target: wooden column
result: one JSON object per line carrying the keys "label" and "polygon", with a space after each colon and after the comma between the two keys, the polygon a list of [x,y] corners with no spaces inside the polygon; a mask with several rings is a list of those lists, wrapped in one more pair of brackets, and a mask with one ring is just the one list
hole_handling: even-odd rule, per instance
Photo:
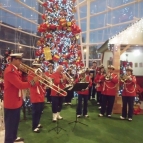
{"label": "wooden column", "polygon": [[[120,45],[116,45],[114,46],[113,55],[113,65],[115,68],[115,72],[118,76],[120,80]],[[113,109],[113,113],[117,114],[121,114],[122,110],[122,99],[119,95],[119,93],[117,92],[115,100]],[[119,85],[118,83],[117,90],[118,91],[119,89]]]}

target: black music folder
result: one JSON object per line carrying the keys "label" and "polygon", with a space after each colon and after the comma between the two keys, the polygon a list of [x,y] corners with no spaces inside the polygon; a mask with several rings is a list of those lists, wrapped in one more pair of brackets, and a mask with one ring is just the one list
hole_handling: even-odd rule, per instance
{"label": "black music folder", "polygon": [[89,83],[87,82],[79,82],[75,84],[72,90],[75,91],[81,91],[82,89],[86,89],[88,87]]}

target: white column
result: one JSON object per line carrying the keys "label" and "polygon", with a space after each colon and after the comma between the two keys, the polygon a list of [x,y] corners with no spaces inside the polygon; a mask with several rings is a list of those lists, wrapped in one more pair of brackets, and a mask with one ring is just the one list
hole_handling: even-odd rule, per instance
{"label": "white column", "polygon": [[90,26],[90,0],[87,0],[87,23],[86,27],[87,25],[86,30],[86,68],[90,67],[89,66],[89,42],[90,42],[89,38],[91,38],[89,36],[90,32],[89,34]]}
{"label": "white column", "polygon": [[[78,21],[78,25],[81,29],[80,16],[79,4],[79,0],[77,0],[77,11]],[[82,34],[80,32],[80,40],[79,38],[81,47],[82,57],[82,61],[84,61],[84,54],[82,42]]]}

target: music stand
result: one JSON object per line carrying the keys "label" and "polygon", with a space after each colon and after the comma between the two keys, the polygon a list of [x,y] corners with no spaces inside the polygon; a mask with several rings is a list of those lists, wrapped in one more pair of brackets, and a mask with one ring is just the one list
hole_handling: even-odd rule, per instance
{"label": "music stand", "polygon": [[[59,124],[59,119],[57,119],[56,123],[56,127],[53,128],[48,131],[49,132],[53,130],[55,130],[58,135],[61,130],[67,131],[66,130],[60,127]],[[58,96],[59,98],[59,93]]]}
{"label": "music stand", "polygon": [[[81,91],[82,89],[86,89],[88,87],[89,83],[85,83],[79,82],[81,83],[76,83],[73,88],[72,90],[75,91]],[[75,113],[76,116],[75,121],[70,122],[69,124],[75,123],[73,130],[74,130],[74,129],[76,125],[76,123],[79,123],[83,125],[88,126],[88,125],[83,123],[79,121],[78,122],[77,113],[77,98],[76,100],[76,115]]]}

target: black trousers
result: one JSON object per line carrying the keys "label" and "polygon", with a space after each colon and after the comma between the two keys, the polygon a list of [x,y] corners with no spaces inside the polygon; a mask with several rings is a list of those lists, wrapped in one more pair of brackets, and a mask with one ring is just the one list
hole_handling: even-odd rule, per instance
{"label": "black trousers", "polygon": [[73,99],[73,94],[74,94],[72,90],[68,90],[70,91],[67,91],[67,96],[65,98],[65,103],[71,103],[72,97]]}
{"label": "black trousers", "polygon": [[133,111],[134,101],[135,97],[129,96],[122,96],[123,107],[122,108],[122,117],[126,118],[127,116],[127,105],[128,107],[128,118],[132,118],[133,116]]}
{"label": "black trousers", "polygon": [[40,122],[41,114],[42,114],[43,106],[44,103],[43,102],[39,102],[37,103],[32,103],[32,129],[33,131],[36,127],[37,129],[37,127]]}
{"label": "black trousers", "polygon": [[102,103],[102,100],[103,96],[102,98],[103,94],[102,96],[101,91],[97,91],[97,102],[99,102],[101,107]]}
{"label": "black trousers", "polygon": [[4,108],[4,113],[5,129],[5,139],[4,143],[14,143],[14,142],[17,137],[18,125],[19,125],[20,117],[20,108],[14,109],[10,109]]}
{"label": "black trousers", "polygon": [[49,88],[45,90],[47,91],[46,92],[47,102],[51,102],[51,95],[50,97],[51,93],[51,89]]}
{"label": "black trousers", "polygon": [[61,112],[62,108],[63,101],[64,97],[60,96],[51,96],[52,98],[52,112],[54,113]]}
{"label": "black trousers", "polygon": [[96,89],[95,88],[95,84],[93,84],[92,87],[92,98],[95,98]]}
{"label": "black trousers", "polygon": [[92,95],[92,87],[89,87],[89,91],[88,100],[90,100]]}
{"label": "black trousers", "polygon": [[[77,115],[79,115],[83,114],[84,115],[82,116],[87,115],[87,111],[88,101],[88,95],[84,95],[80,94],[78,96],[78,100],[77,111]],[[82,98],[84,102],[83,103],[83,111],[82,108]]]}
{"label": "black trousers", "polygon": [[[115,96],[109,95],[103,95],[102,100],[101,110],[100,113],[104,115],[104,114],[106,110],[106,115],[111,115],[112,113],[112,111],[115,99]],[[106,107],[107,107],[107,108],[106,109]]]}

